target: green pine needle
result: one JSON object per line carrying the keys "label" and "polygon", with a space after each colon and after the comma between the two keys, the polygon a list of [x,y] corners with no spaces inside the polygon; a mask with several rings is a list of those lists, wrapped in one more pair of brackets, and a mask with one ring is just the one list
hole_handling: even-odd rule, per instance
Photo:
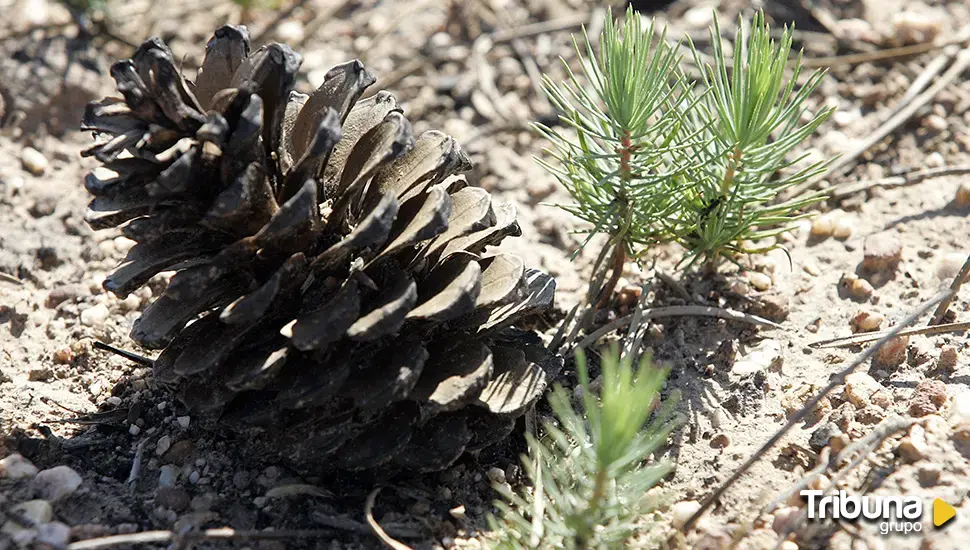
{"label": "green pine needle", "polygon": [[808,113],[804,102],[819,85],[825,72],[815,71],[798,87],[801,55],[790,65],[792,30],[786,27],[776,44],[762,13],[755,16],[750,33],[736,32],[733,58],[725,57],[717,20],[711,30],[713,63],[706,65],[688,37],[687,42],[701,78],[691,81],[675,46],[668,43],[665,30],[657,32],[652,22],[644,28],[640,14],[629,8],[621,25],[608,12],[597,53],[584,31],[584,45],[575,44],[583,68],[582,79],[567,67],[568,79],[559,84],[546,77],[544,90],[561,113],[562,131],[536,124],[538,131],[552,142],[548,159],[539,161],[571,194],[575,202],[560,206],[589,224],[588,232],[605,234],[637,258],[653,245],[676,242],[687,250],[681,265],[691,266],[700,259],[712,266],[724,258],[735,262],[740,255],[768,251],[775,245],[753,250],[745,243],[779,235],[804,216],[798,212],[825,197],[817,194],[799,197],[784,203],[774,202],[780,193],[824,171],[831,160],[804,165],[802,158],[792,158],[792,150],[812,135],[835,109],[826,107]]}
{"label": "green pine needle", "polygon": [[579,349],[576,360],[582,391],[582,414],[573,408],[568,391],[557,385],[548,398],[557,422],[545,422],[543,439],[528,437],[530,454],[522,460],[531,485],[516,493],[506,485],[494,486],[503,498],[494,504],[501,514],[488,518],[494,535],[490,545],[496,549],[544,548],[587,549],[623,548],[623,542],[649,526],[644,517],[663,503],[650,489],[672,470],[672,465],[665,461],[644,464],[646,460],[664,444],[669,434],[679,423],[673,411],[680,397],[676,392],[658,407],[659,391],[667,374],[666,370],[654,368],[646,357],[635,370],[630,359],[618,360],[616,349],[603,356],[601,392],[597,395],[592,391],[583,353]]}

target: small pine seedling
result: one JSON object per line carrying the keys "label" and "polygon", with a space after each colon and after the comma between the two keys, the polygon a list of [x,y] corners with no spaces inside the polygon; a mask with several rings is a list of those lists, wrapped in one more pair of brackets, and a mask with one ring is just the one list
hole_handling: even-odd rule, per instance
{"label": "small pine seedling", "polygon": [[597,53],[585,31],[583,48],[573,39],[582,65],[583,80],[566,65],[569,79],[560,83],[544,78],[544,91],[559,110],[566,132],[539,124],[535,128],[552,142],[548,160],[539,160],[568,190],[576,202],[559,206],[590,224],[584,232],[608,234],[613,266],[598,261],[596,269],[606,281],[599,295],[599,304],[612,292],[627,257],[640,258],[652,246],[675,241],[687,249],[681,264],[688,268],[703,259],[711,269],[723,260],[737,261],[739,254],[764,252],[771,248],[753,249],[747,243],[789,230],[801,209],[824,198],[820,195],[801,196],[778,204],[777,194],[825,170],[827,161],[804,164],[804,157],[791,158],[792,150],[811,135],[834,110],[828,106],[808,113],[805,99],[816,89],[825,73],[816,70],[799,88],[800,54],[788,71],[793,31],[786,27],[776,45],[762,13],[756,14],[749,33],[738,30],[731,62],[724,55],[718,24],[710,31],[714,54],[707,64],[688,38],[693,64],[700,69],[700,78],[689,78],[679,45],[670,45],[665,30],[658,33],[652,22],[646,27],[638,13],[628,8],[622,25],[607,14]]}
{"label": "small pine seedling", "polygon": [[576,364],[582,390],[582,414],[573,408],[568,391],[557,385],[548,397],[556,422],[545,422],[542,440],[527,434],[530,454],[522,459],[530,484],[517,493],[502,483],[494,486],[504,499],[494,503],[501,515],[488,518],[495,537],[491,546],[496,549],[563,548],[571,550],[618,548],[639,530],[649,527],[643,517],[663,503],[656,493],[650,491],[673,467],[668,461],[643,464],[666,440],[668,435],[679,423],[673,411],[680,397],[675,393],[659,406],[659,390],[667,374],[666,370],[654,368],[645,356],[634,369],[632,358],[617,359],[616,349],[602,357],[602,388],[598,396],[592,391],[583,351],[577,349]]}

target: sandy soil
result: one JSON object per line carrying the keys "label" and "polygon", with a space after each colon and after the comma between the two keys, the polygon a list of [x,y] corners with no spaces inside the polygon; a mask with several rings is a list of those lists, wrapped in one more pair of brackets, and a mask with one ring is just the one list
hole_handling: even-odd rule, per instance
{"label": "sandy soil", "polygon": [[[113,91],[106,66],[131,50],[117,41],[68,40],[67,11],[52,2],[0,0],[0,11],[28,10],[49,30],[23,34],[27,18],[0,25],[0,83],[9,124],[0,137],[0,433],[0,458],[18,452],[41,470],[67,464],[84,480],[74,492],[56,500],[30,480],[0,475],[0,524],[19,503],[38,497],[52,501],[52,519],[69,527],[71,540],[138,531],[230,526],[237,529],[317,530],[310,538],[255,543],[260,547],[379,548],[361,513],[370,484],[304,476],[264,457],[240,453],[232,434],[205,429],[154,383],[149,369],[91,348],[95,339],[138,351],[126,338],[132,322],[160,288],[145,289],[122,301],[99,286],[132,243],[114,231],[92,232],[82,220],[87,199],[81,180],[93,163],[78,156],[90,138],[73,130],[83,102]],[[967,176],[949,175],[906,186],[857,192],[822,207],[851,233],[844,239],[812,237],[809,222],[784,240],[788,249],[750,260],[749,271],[726,268],[714,278],[676,272],[677,250],[656,250],[654,264],[629,267],[622,285],[649,284],[650,304],[730,307],[767,317],[784,327],[770,330],[701,316],[656,320],[647,343],[673,369],[666,389],[682,391],[686,426],[673,436],[666,454],[677,468],[662,486],[672,501],[703,500],[862,348],[817,348],[815,342],[850,334],[861,313],[892,327],[950,283],[966,258],[970,210],[955,200]],[[306,2],[277,25],[271,35],[305,53],[300,88],[311,89],[336,62],[359,56],[403,102],[417,132],[437,127],[461,140],[476,164],[471,180],[517,205],[524,235],[505,246],[558,278],[560,313],[577,303],[589,265],[589,253],[569,262],[579,238],[569,232],[578,222],[545,203],[569,200],[532,159],[545,145],[526,128],[526,122],[551,115],[529,78],[532,64],[560,78],[559,54],[571,59],[568,29],[512,40],[492,40],[504,30],[590,12],[599,5],[579,1],[497,0],[440,6],[433,2]],[[817,464],[821,448],[861,441],[898,415],[917,423],[891,433],[840,481],[848,492],[942,498],[957,508],[957,520],[937,531],[926,514],[919,535],[881,536],[875,523],[825,524],[798,528],[783,548],[961,548],[970,529],[970,366],[964,332],[912,336],[892,355],[863,365],[850,383],[836,388],[808,423],[800,424],[731,488],[695,530],[669,538],[673,545],[719,547],[738,537],[740,548],[775,548],[786,537],[794,504],[756,518],[756,510],[793,486]],[[475,548],[493,497],[491,478],[520,482],[520,435],[506,445],[462,462],[442,474],[392,483],[380,495],[375,515],[389,533],[418,548]],[[807,58],[866,52],[903,43],[952,39],[970,23],[970,7],[960,2],[832,2],[819,3],[815,15],[785,7],[793,3],[766,3],[778,21],[795,18]],[[886,119],[924,68],[944,50],[937,48],[921,55],[858,63],[837,61],[812,102],[839,102],[839,112],[806,147],[815,156],[848,152]],[[970,85],[964,73],[836,180],[854,183],[927,168],[970,165]],[[138,16],[141,3],[109,4],[113,33],[135,44],[151,34],[164,35],[191,75],[211,28],[243,17],[230,2],[209,2],[195,9],[179,1]],[[704,36],[710,5],[682,0],[657,13],[679,31]],[[861,265],[872,238],[898,244],[902,255],[897,267],[870,272]],[[278,12],[257,9],[249,15],[251,29],[265,29]],[[966,290],[950,307],[955,322],[970,318]],[[297,484],[315,485],[285,497],[266,496],[270,489]],[[720,5],[721,21],[735,20],[739,2]],[[41,173],[27,148],[38,150],[48,165]],[[662,282],[656,272],[674,276],[677,286]],[[549,335],[555,331],[556,316],[545,319]],[[14,544],[5,530],[0,549]],[[15,129],[11,115],[24,112]]]}

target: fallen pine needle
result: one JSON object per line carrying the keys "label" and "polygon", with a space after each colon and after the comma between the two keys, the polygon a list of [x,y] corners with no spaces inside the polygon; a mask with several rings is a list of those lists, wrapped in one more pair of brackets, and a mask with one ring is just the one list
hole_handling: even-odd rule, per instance
{"label": "fallen pine needle", "polygon": [[[879,340],[894,331],[891,329],[882,331],[872,332],[830,339],[812,343],[807,346],[814,349],[822,349],[836,347],[847,347]],[[939,325],[935,325],[905,329],[894,333],[896,337],[926,334],[934,334],[970,330],[970,322],[959,322]]]}
{"label": "fallen pine needle", "polygon": [[413,550],[411,547],[394,539],[388,535],[378,523],[373,516],[373,510],[377,496],[380,492],[381,488],[377,487],[367,496],[365,507],[365,517],[367,522],[370,526],[377,537],[388,547],[394,550]]}

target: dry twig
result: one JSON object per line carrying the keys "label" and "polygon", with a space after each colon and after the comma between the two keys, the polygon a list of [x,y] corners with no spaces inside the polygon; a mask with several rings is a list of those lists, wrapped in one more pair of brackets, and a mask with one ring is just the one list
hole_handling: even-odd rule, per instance
{"label": "dry twig", "polygon": [[181,534],[172,531],[160,530],[103,537],[75,542],[68,545],[66,550],[93,550],[118,546],[170,542],[180,543],[184,541],[225,540],[240,541],[269,540],[278,540],[282,541],[303,538],[315,538],[332,537],[334,532],[329,530],[237,530],[230,528],[219,528]]}
{"label": "dry twig", "polygon": [[[784,328],[778,324],[758,316],[716,307],[692,305],[675,306],[652,308],[643,311],[641,319],[645,320],[657,318],[687,316],[701,316],[742,322],[779,329]],[[570,355],[578,348],[585,348],[599,340],[603,336],[614,330],[628,326],[634,318],[637,312],[619,318],[595,331],[586,337],[576,345]]]}
{"label": "dry twig", "polygon": [[377,487],[367,496],[365,507],[365,517],[367,522],[370,526],[374,533],[385,545],[393,550],[413,550],[412,548],[394,539],[387,534],[373,517],[373,510],[377,495],[381,492],[381,487]]}
{"label": "dry twig", "polygon": [[956,165],[933,168],[911,172],[897,176],[862,181],[848,187],[842,182],[821,190],[832,199],[838,199],[877,187],[887,189],[918,184],[928,179],[953,175],[970,174],[970,165]]}
{"label": "dry twig", "polygon": [[[858,334],[810,343],[809,347],[816,349],[822,349],[836,347],[845,347],[857,345],[878,340],[884,337],[895,329]],[[909,336],[927,334],[935,334],[970,330],[970,322],[960,322],[901,330],[895,333],[896,336]]]}

